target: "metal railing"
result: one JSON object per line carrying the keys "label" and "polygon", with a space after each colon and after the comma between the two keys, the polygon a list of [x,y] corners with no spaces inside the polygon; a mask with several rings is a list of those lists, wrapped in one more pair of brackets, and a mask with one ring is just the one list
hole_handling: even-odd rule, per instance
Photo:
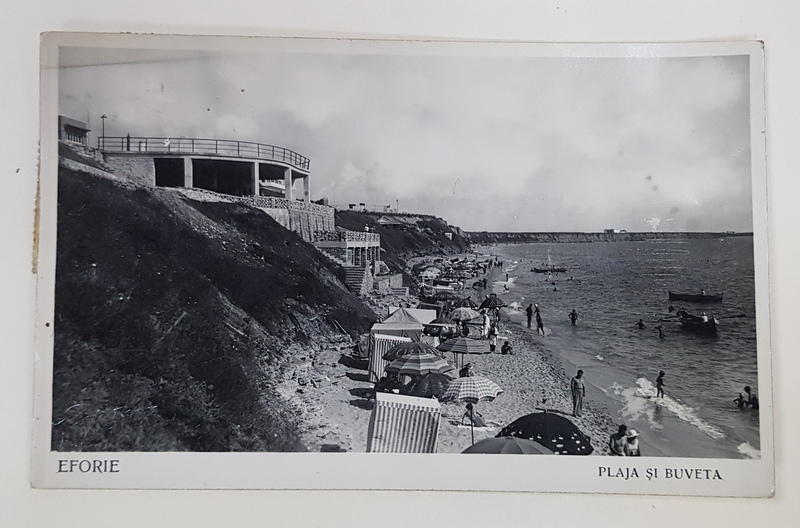
{"label": "metal railing", "polygon": [[309,170],[310,163],[309,159],[291,150],[277,146],[243,141],[197,138],[145,137],[138,136],[108,137],[100,136],[98,140],[98,148],[103,151],[112,152],[125,152],[155,154],[184,154],[213,155],[261,159],[282,162],[305,171]]}

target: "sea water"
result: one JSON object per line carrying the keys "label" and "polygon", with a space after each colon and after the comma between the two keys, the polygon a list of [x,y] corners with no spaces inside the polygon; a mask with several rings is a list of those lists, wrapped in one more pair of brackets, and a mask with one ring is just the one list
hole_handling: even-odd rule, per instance
{"label": "sea water", "polygon": [[[733,401],[747,384],[758,393],[753,246],[752,237],[741,236],[712,239],[654,240],[635,242],[552,244],[548,243],[494,246],[487,250],[504,262],[502,280],[494,288],[509,305],[506,310],[511,318],[525,326],[524,307],[537,302],[548,334],[541,341],[562,353],[566,369],[584,369],[588,386],[587,399],[598,399],[615,420],[641,431],[642,441],[655,454],[675,456],[757,457],[760,449],[758,411],[737,408]],[[673,315],[680,306],[697,315],[705,313],[720,320],[716,336],[697,335],[683,329]],[[698,293],[703,289],[708,295],[724,293],[722,304],[696,304],[668,300],[668,292]],[[656,398],[655,380],[661,370],[665,371],[665,397]],[[568,268],[564,273],[538,274],[531,269],[548,265]],[[572,326],[567,314],[574,308],[579,315],[576,326]],[[639,329],[635,324],[642,319],[647,329]],[[657,326],[663,326],[664,338],[659,337]]]}

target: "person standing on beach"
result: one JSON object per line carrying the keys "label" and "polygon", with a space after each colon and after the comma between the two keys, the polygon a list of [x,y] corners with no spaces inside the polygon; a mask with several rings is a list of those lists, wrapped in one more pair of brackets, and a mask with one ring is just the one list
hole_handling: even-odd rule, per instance
{"label": "person standing on beach", "polygon": [[571,389],[573,405],[573,416],[579,417],[582,413],[582,403],[585,396],[585,383],[583,377],[583,370],[578,370],[575,377],[572,378],[571,383]]}
{"label": "person standing on beach", "polygon": [[571,325],[574,326],[576,325],[576,321],[578,317],[578,315],[575,309],[574,309],[570,312],[569,316],[570,322],[571,320]]}
{"label": "person standing on beach", "polygon": [[497,336],[498,334],[496,325],[492,324],[489,331],[489,336],[490,352],[493,353],[495,352],[497,340]]}
{"label": "person standing on beach", "polygon": [[483,314],[483,332],[482,330],[483,338],[485,339],[489,337],[490,323],[490,318],[488,314],[485,309],[480,312]]}
{"label": "person standing on beach", "polygon": [[625,451],[625,446],[627,442],[626,436],[627,426],[623,424],[618,427],[618,432],[610,435],[609,444],[609,449],[611,454],[617,456],[626,456]]}
{"label": "person standing on beach", "polygon": [[664,393],[663,389],[664,383],[663,378],[665,374],[665,372],[664,371],[660,371],[658,376],[656,380],[657,393],[656,397],[664,397]]}
{"label": "person standing on beach", "polygon": [[533,305],[529,304],[525,311],[527,316],[527,328],[531,328],[532,319],[534,310],[533,309]]}
{"label": "person standing on beach", "polygon": [[537,310],[535,312],[536,321],[537,329],[537,335],[538,335],[540,331],[543,336],[545,335],[545,332],[542,319],[537,306]]}

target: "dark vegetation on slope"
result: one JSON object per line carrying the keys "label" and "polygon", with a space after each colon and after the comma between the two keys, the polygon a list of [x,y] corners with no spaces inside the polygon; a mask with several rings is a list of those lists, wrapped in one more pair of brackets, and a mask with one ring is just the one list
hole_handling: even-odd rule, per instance
{"label": "dark vegetation on slope", "polygon": [[[379,233],[381,237],[382,258],[394,273],[404,271],[405,261],[411,258],[429,255],[443,255],[461,253],[470,251],[470,241],[462,235],[459,229],[451,227],[442,219],[426,215],[396,215],[355,211],[336,211],[336,225],[355,231],[363,231],[367,225],[370,231]],[[408,228],[386,227],[379,224],[378,219],[389,216],[413,220],[413,225]],[[444,233],[452,233],[452,240],[447,237]],[[411,283],[411,278],[406,275],[407,285]]]}
{"label": "dark vegetation on slope", "polygon": [[307,351],[325,339],[334,339],[337,322],[353,336],[368,329],[375,317],[335,276],[339,271],[313,248],[261,211],[235,204],[193,202],[171,190],[139,188],[61,168],[59,175],[57,279],[56,287],[52,449],[67,451],[152,451],[175,450],[208,451],[288,451],[304,449],[298,440],[296,415],[274,391],[282,373],[295,362],[307,360]]}

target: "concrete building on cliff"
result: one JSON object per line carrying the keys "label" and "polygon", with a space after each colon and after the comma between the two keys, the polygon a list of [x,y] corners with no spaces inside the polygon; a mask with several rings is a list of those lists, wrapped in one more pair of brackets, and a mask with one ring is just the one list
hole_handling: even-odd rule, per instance
{"label": "concrete building on cliff", "polygon": [[[233,140],[178,137],[124,136],[101,136],[97,138],[97,150],[91,149],[88,144],[89,129],[85,124],[59,115],[59,139],[92,151],[93,156],[113,170],[116,175],[145,186],[176,188],[195,199],[241,203],[264,211],[284,227],[299,234],[305,241],[311,243],[330,259],[346,268],[348,287],[360,295],[375,289],[387,292],[402,285],[401,275],[392,276],[380,259],[380,234],[351,232],[335,226],[335,209],[323,203],[312,203],[310,159],[281,146]],[[303,187],[296,190],[298,179]]]}

